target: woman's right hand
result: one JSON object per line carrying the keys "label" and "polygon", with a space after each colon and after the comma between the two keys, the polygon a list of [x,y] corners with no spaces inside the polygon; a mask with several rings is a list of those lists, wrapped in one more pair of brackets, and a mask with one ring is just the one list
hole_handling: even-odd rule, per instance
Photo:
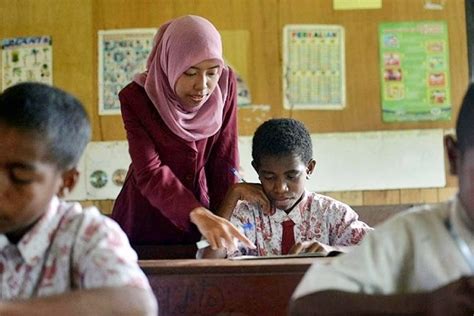
{"label": "woman's right hand", "polygon": [[214,214],[209,210],[203,207],[197,207],[190,212],[190,221],[195,224],[204,238],[209,242],[211,249],[216,250],[222,248],[226,248],[232,251],[236,250],[236,240],[240,240],[245,245],[250,248],[255,249],[255,245],[228,220]]}

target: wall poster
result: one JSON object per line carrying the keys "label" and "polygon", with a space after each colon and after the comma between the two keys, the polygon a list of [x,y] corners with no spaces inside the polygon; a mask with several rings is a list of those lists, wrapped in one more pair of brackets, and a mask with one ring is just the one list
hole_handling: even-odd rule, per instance
{"label": "wall poster", "polygon": [[99,115],[111,115],[120,114],[120,104],[118,98],[118,92],[130,82],[132,81],[135,74],[145,71],[147,58],[152,48],[153,38],[157,29],[149,28],[151,29],[132,29],[114,30],[98,31],[98,50],[99,60],[98,64],[99,106]]}
{"label": "wall poster", "polygon": [[345,107],[345,62],[344,47],[345,40],[343,27],[336,25],[315,25],[285,25],[283,33],[283,84],[284,108],[289,109],[296,109],[300,110],[309,109],[341,109]]}
{"label": "wall poster", "polygon": [[452,112],[451,103],[449,71],[449,55],[447,23],[443,21],[424,21],[419,22],[383,23],[379,25],[380,54],[380,62],[382,109],[384,122],[442,120],[450,120]]}
{"label": "wall poster", "polygon": [[1,46],[2,52],[1,57],[2,91],[9,87],[21,82],[30,81],[39,82],[52,85],[53,81],[52,58],[52,40],[50,36],[33,36],[31,37],[22,37],[5,39],[1,40]]}

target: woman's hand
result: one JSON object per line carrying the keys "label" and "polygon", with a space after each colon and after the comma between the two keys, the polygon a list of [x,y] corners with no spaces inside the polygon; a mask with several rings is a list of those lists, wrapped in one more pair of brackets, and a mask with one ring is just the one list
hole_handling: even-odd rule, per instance
{"label": "woman's hand", "polygon": [[236,241],[239,240],[248,247],[254,249],[257,247],[229,221],[221,217],[214,214],[204,207],[199,207],[192,210],[190,214],[190,219],[198,228],[203,237],[207,239],[212,249],[216,250],[220,248],[226,248],[232,251],[236,251]]}

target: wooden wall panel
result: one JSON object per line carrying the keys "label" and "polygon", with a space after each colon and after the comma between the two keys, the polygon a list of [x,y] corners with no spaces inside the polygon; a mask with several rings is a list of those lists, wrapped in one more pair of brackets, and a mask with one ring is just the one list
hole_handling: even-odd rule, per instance
{"label": "wooden wall panel", "polygon": [[[92,119],[94,141],[125,140],[125,134],[120,116],[99,116],[97,109],[98,92],[97,87],[97,31],[110,29],[156,27],[171,18],[186,14],[195,14],[203,16],[213,22],[220,31],[244,31],[248,33],[250,43],[245,51],[248,62],[245,73],[254,104],[267,105],[258,107],[243,107],[239,109],[239,134],[252,135],[256,127],[263,121],[271,117],[284,117],[291,116],[304,122],[313,133],[430,128],[452,128],[468,79],[468,67],[464,0],[446,0],[444,10],[424,10],[422,0],[383,0],[383,9],[365,10],[333,11],[332,0],[103,0],[0,0],[0,38],[39,35],[51,35],[53,39],[54,84],[75,94],[83,101]],[[446,20],[449,28],[451,92],[454,109],[452,121],[447,122],[383,123],[381,119],[380,98],[380,82],[378,70],[378,24],[383,21]],[[341,111],[286,111],[282,105],[282,30],[285,24],[335,24],[344,25],[346,32],[346,77],[347,107]],[[352,204],[381,204],[412,203],[446,199],[456,191],[457,179],[448,175],[446,187],[441,189],[334,192],[328,194]],[[84,204],[97,203],[106,212],[110,211],[113,201],[89,201]]]}
{"label": "wooden wall panel", "polygon": [[[453,105],[453,117],[455,117],[467,85],[468,79],[466,33],[464,6],[464,0],[454,0],[446,1],[445,10],[423,10],[424,1],[408,0],[383,0],[382,9],[368,10],[352,10],[336,11],[332,10],[332,1],[321,0],[317,1],[311,0],[281,0],[279,30],[286,24],[335,24],[344,26],[346,33],[346,80],[347,102],[346,108],[341,111],[294,111],[291,116],[305,122],[312,132],[335,132],[381,130],[390,130],[439,127],[448,128],[453,126],[455,121],[443,122],[383,123],[381,118],[380,99],[378,28],[379,23],[384,22],[432,20],[446,20],[448,24],[450,51],[451,88]],[[280,107],[280,113],[284,116],[291,115]]]}
{"label": "wooden wall panel", "polygon": [[[280,75],[279,60],[280,50],[278,44],[279,36],[277,19],[278,9],[277,0],[256,1],[252,0],[228,0],[224,1],[208,0],[197,1],[181,0],[164,0],[152,1],[138,0],[134,1],[118,0],[99,0],[94,2],[94,30],[121,28],[156,27],[174,17],[189,14],[196,14],[207,18],[220,30],[248,30],[250,35],[250,46],[248,70],[252,75],[246,78],[251,90],[254,104],[270,104],[274,110],[280,102]],[[242,109],[239,118],[239,127],[242,135],[251,135],[261,121],[271,117],[267,110],[251,109]],[[101,140],[108,140],[125,139],[122,122],[120,116],[108,117],[101,117],[95,116],[101,126]],[[98,61],[94,60],[94,70],[97,66]],[[98,81],[95,76],[94,85]],[[257,116],[252,113],[259,112]],[[96,43],[93,49],[97,49]],[[97,91],[94,92],[97,99]]]}
{"label": "wooden wall panel", "polygon": [[[91,83],[91,78],[95,72],[92,64],[95,54],[92,48],[92,19],[91,0],[18,0],[14,1],[0,0],[0,39],[6,38],[26,36],[48,35],[52,36],[53,50],[53,80],[55,85],[73,93],[83,102],[90,116],[96,112],[96,103],[94,95],[96,89]],[[92,120],[94,135],[98,134],[100,128],[96,120]]]}

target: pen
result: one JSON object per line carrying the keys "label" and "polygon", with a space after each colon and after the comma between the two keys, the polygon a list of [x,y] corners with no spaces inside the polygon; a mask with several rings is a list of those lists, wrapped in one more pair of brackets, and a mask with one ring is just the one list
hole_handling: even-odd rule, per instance
{"label": "pen", "polygon": [[232,168],[230,170],[239,181],[239,182],[244,183],[246,183],[245,179],[243,178],[237,170],[238,169]]}

